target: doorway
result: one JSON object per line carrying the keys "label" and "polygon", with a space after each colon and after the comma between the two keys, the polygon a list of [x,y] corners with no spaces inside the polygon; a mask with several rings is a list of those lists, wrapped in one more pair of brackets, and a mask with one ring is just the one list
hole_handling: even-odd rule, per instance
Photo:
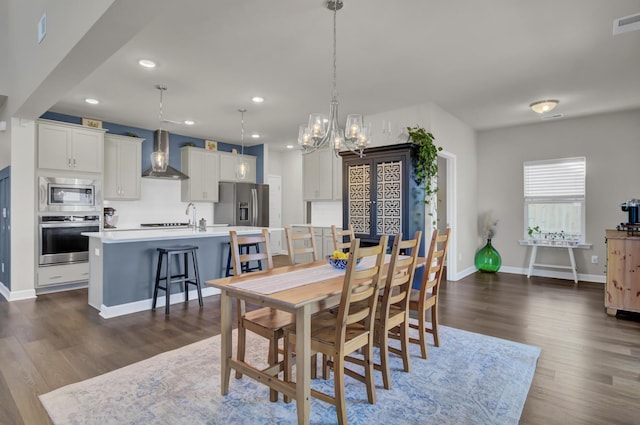
{"label": "doorway", "polygon": [[[432,207],[431,211],[436,221],[436,226],[441,234],[450,226],[452,229],[452,236],[449,242],[447,256],[445,260],[447,280],[455,280],[457,267],[457,236],[455,226],[457,222],[456,205],[456,187],[455,183],[456,167],[456,155],[446,151],[440,151],[437,160],[438,165],[437,184],[438,189],[437,194],[437,207]],[[433,226],[427,226],[429,233],[433,230]]]}
{"label": "doorway", "polygon": [[[278,175],[267,175],[267,183],[269,186],[269,227],[274,228],[282,228],[282,177]],[[283,246],[283,240],[284,232],[281,230],[271,232],[270,241],[272,254],[280,254],[284,253]]]}

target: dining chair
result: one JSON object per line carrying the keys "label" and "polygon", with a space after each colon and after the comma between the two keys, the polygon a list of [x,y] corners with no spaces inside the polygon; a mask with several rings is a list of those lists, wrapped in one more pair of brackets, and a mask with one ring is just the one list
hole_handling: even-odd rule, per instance
{"label": "dining chair", "polygon": [[[391,389],[389,358],[389,351],[402,357],[404,372],[410,372],[409,349],[409,297],[414,276],[422,234],[421,230],[417,231],[412,239],[402,241],[402,232],[395,235],[383,291],[376,310],[375,321],[375,343],[380,349],[380,363],[373,366],[382,372],[384,389]],[[389,341],[390,336],[393,339],[399,339],[401,344],[400,349],[390,346]]]}
{"label": "dining chair", "polygon": [[[333,239],[334,246],[334,250],[339,250],[343,251],[350,248],[351,241],[355,240],[355,235],[353,227],[350,223],[347,229],[342,229],[338,228],[334,225],[331,226],[332,235]],[[348,237],[348,241],[344,241],[344,237]]]}
{"label": "dining chair", "polygon": [[312,261],[318,261],[318,254],[315,241],[313,226],[308,226],[304,232],[294,232],[291,227],[286,227],[285,232],[290,263],[294,265],[301,262],[297,260],[300,255],[311,254]]}
{"label": "dining chair", "polygon": [[[327,311],[319,313],[311,318],[311,350],[312,354],[321,353],[325,359],[331,357],[329,364],[334,372],[334,396],[312,389],[311,395],[335,406],[339,424],[347,424],[344,381],[346,374],[366,384],[368,402],[374,404],[376,399],[374,382],[373,351],[374,322],[373,317],[379,292],[388,236],[384,235],[380,239],[380,245],[360,248],[360,239],[352,239],[350,247],[351,254],[348,261],[337,315]],[[296,324],[285,327],[285,379],[291,376],[292,352],[296,342]],[[345,367],[345,357],[359,350],[364,354],[364,376]],[[376,261],[371,265],[360,264],[356,269],[358,259],[373,255]]]}
{"label": "dining chair", "polygon": [[[419,289],[412,289],[409,300],[409,310],[417,312],[418,324],[410,323],[410,327],[418,330],[419,338],[410,338],[410,343],[416,343],[420,345],[422,358],[426,359],[428,355],[427,351],[426,334],[430,332],[433,336],[435,346],[439,348],[438,325],[438,295],[440,282],[444,271],[444,264],[447,252],[451,229],[448,227],[443,235],[439,235],[437,228],[433,231],[429,250],[426,258],[425,269],[421,285]],[[431,308],[431,328],[426,325],[426,312]]]}
{"label": "dining chair", "polygon": [[[283,327],[295,322],[294,314],[267,307],[246,311],[245,302],[238,300],[237,304],[238,318],[238,334],[237,357],[238,361],[244,361],[246,348],[246,330],[251,331],[269,340],[268,359],[269,366],[276,366],[279,362],[279,355],[278,342],[284,336]],[[230,247],[235,270],[244,273],[241,263],[253,261],[263,261],[269,269],[273,268],[272,254],[269,245],[269,235],[267,229],[263,229],[261,236],[251,236],[239,237],[235,231],[230,231]],[[258,244],[265,246],[262,252],[240,254],[240,246]],[[277,391],[270,389],[270,401],[277,401],[278,397]],[[242,373],[236,371],[236,378],[242,378]]]}

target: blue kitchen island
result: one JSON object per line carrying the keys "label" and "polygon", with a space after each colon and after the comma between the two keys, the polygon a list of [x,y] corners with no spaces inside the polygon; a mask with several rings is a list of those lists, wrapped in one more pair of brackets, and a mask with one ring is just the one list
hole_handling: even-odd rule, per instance
{"label": "blue kitchen island", "polygon": [[[163,248],[188,245],[197,246],[198,268],[202,285],[203,296],[218,295],[219,290],[205,286],[204,281],[222,277],[225,270],[229,247],[229,230],[235,230],[240,235],[259,234],[263,229],[259,227],[207,227],[206,231],[200,231],[189,228],[180,228],[145,230],[125,230],[82,233],[89,238],[89,304],[98,310],[103,318],[109,318],[140,311],[151,309],[158,255],[157,248]],[[171,304],[184,302],[184,294],[180,285],[172,285]],[[164,296],[159,296],[156,309],[164,306]],[[189,300],[198,299],[194,289],[189,294]]]}

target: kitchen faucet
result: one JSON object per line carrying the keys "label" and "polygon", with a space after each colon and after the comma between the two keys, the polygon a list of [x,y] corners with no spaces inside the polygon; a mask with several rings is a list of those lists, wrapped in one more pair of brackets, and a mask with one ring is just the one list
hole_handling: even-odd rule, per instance
{"label": "kitchen faucet", "polygon": [[193,211],[193,214],[192,225],[195,230],[197,225],[196,222],[196,209],[195,205],[191,202],[188,203],[185,214],[186,214],[188,217],[190,208],[192,207]]}

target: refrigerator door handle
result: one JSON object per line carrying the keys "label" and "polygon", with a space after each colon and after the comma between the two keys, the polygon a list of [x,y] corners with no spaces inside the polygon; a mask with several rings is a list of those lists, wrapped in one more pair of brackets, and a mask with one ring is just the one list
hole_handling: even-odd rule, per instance
{"label": "refrigerator door handle", "polygon": [[257,189],[253,188],[252,190],[251,188],[252,211],[251,226],[255,226],[257,225],[258,215],[258,206]]}

